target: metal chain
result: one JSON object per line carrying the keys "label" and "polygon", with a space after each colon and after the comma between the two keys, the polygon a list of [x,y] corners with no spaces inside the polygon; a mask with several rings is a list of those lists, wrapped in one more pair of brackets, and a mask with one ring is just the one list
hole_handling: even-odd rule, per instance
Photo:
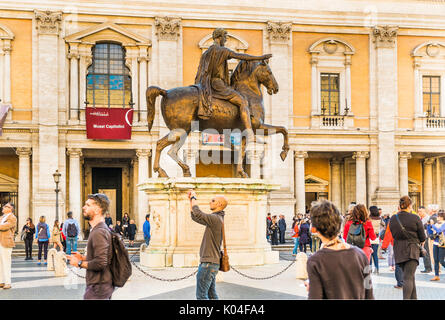
{"label": "metal chain", "polygon": [[255,280],[266,280],[274,278],[283,273],[291,267],[296,261],[294,260],[285,268],[279,272],[271,276],[265,277],[255,277],[244,274],[232,266],[230,266],[235,272],[244,277]]}
{"label": "metal chain", "polygon": [[83,279],[87,279],[85,278],[87,277],[80,275],[74,271],[74,267],[67,267],[69,271],[76,275],[78,277]]}
{"label": "metal chain", "polygon": [[169,282],[179,281],[187,279],[195,275],[199,271],[197,270],[195,271],[191,274],[180,278],[168,279],[158,277],[151,274],[146,271],[145,271],[134,262],[133,259],[136,255],[138,253],[135,253],[130,259],[131,264],[137,268],[140,272],[156,280],[162,281]]}

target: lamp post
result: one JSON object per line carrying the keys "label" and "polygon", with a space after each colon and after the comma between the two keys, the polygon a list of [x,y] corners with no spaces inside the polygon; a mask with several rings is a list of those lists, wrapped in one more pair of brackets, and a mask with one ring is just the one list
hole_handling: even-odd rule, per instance
{"label": "lamp post", "polygon": [[55,188],[56,196],[56,220],[59,220],[58,203],[58,194],[60,190],[58,187],[58,186],[60,179],[61,173],[57,172],[59,171],[57,169],[55,173],[53,173],[53,175],[54,181],[56,185],[56,190]]}

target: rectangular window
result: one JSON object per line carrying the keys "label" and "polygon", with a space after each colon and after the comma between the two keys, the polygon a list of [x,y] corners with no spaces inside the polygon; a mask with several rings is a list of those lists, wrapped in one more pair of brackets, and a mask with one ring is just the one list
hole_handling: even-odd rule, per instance
{"label": "rectangular window", "polygon": [[321,111],[322,115],[339,115],[340,103],[340,97],[339,74],[337,73],[321,73],[321,90],[320,94],[321,98]]}
{"label": "rectangular window", "polygon": [[423,108],[424,112],[426,112],[428,117],[435,117],[440,116],[440,76],[423,76]]}

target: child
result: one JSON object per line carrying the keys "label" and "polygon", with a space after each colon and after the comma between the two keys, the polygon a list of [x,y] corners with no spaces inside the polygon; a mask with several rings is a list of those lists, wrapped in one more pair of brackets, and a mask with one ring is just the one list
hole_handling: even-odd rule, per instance
{"label": "child", "polygon": [[129,240],[129,246],[132,247],[134,246],[134,239],[136,234],[137,228],[135,224],[133,219],[131,219],[127,229]]}

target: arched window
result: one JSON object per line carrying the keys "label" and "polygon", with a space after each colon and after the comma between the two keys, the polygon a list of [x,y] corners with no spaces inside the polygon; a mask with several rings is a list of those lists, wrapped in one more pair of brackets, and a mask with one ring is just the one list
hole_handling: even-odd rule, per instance
{"label": "arched window", "polygon": [[94,46],[92,64],[88,67],[87,82],[87,100],[89,105],[96,107],[129,107],[132,101],[131,96],[131,82],[130,71],[125,65],[125,50],[121,45],[113,43],[99,43]]}

